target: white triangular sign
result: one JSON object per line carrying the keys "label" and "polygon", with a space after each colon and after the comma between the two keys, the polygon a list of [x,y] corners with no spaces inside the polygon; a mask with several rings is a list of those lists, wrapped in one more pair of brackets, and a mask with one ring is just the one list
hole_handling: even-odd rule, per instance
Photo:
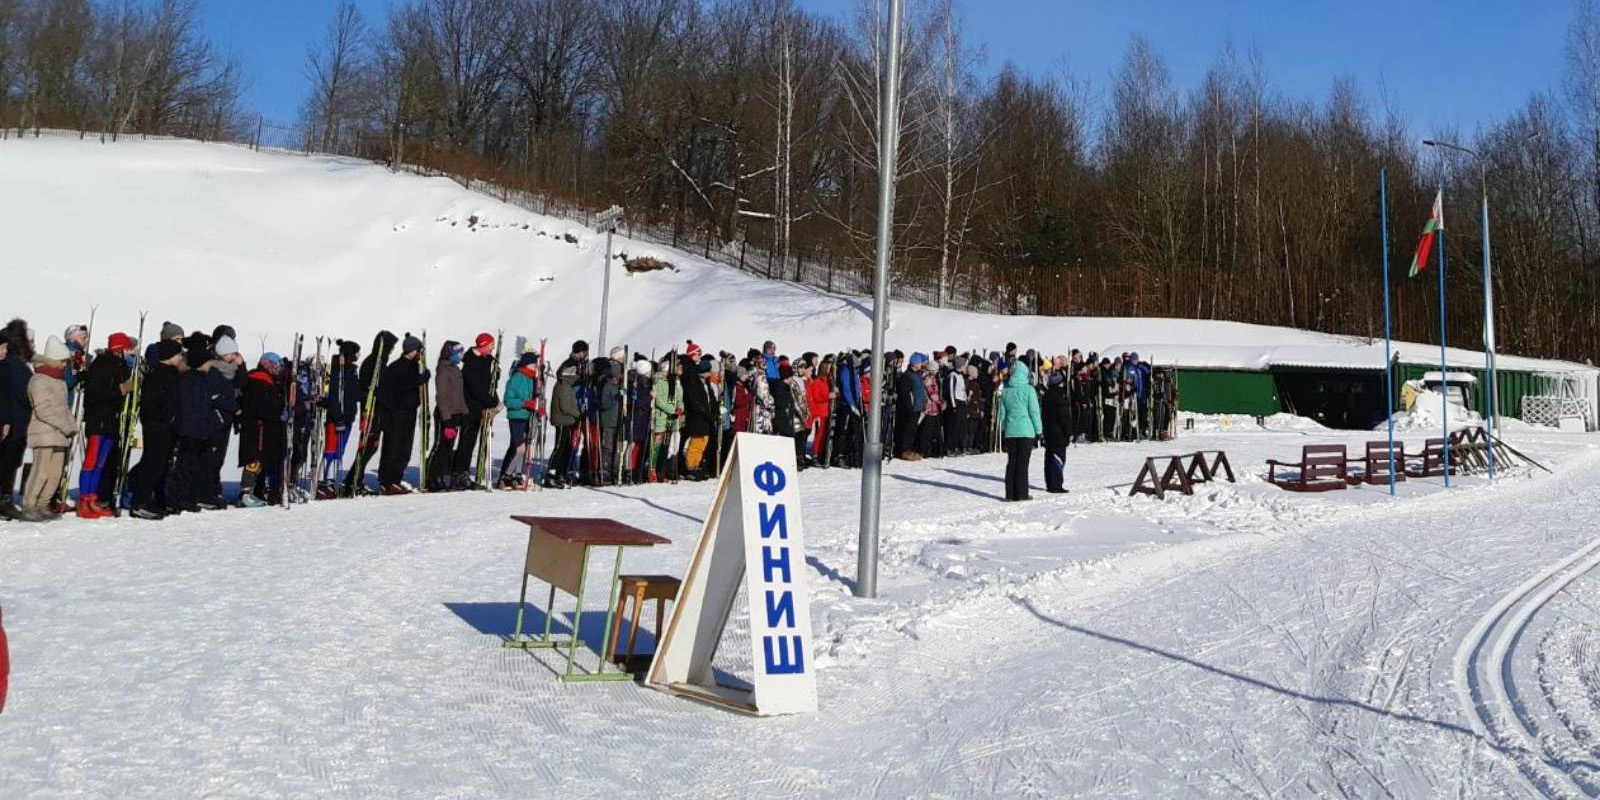
{"label": "white triangular sign", "polygon": [[[817,702],[799,485],[793,438],[739,433],[724,470],[647,680],[653,687],[734,710],[759,715],[815,713]],[[748,600],[753,689],[718,684],[712,662],[742,584]]]}

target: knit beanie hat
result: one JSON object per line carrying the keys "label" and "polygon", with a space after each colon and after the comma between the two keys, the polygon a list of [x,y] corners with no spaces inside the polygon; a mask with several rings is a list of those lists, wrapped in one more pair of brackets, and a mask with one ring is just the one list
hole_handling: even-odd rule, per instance
{"label": "knit beanie hat", "polygon": [[125,333],[118,332],[112,334],[108,339],[108,351],[116,353],[123,353],[131,351],[136,348],[137,344],[134,340]]}
{"label": "knit beanie hat", "polygon": [[70,351],[62,340],[54,336],[50,336],[39,357],[46,362],[65,361],[72,357]]}
{"label": "knit beanie hat", "polygon": [[493,347],[496,340],[491,334],[484,332],[478,335],[475,340],[475,347],[479,349],[485,349]]}
{"label": "knit beanie hat", "polygon": [[216,355],[220,358],[239,353],[239,347],[234,339],[225,335],[217,340],[214,347]]}
{"label": "knit beanie hat", "polygon": [[587,342],[583,340],[577,340],[573,345],[571,352],[574,354],[583,353],[587,353],[589,349],[589,346]]}
{"label": "knit beanie hat", "polygon": [[224,338],[232,339],[236,341],[238,337],[236,331],[233,326],[223,324],[215,326],[212,336],[213,340],[219,342]]}
{"label": "knit beanie hat", "polygon": [[410,353],[415,351],[419,351],[423,349],[423,344],[420,339],[408,333],[404,339],[402,349],[402,354]]}
{"label": "knit beanie hat", "polygon": [[169,321],[164,322],[160,330],[160,338],[164,340],[177,339],[183,337],[185,333],[184,329],[180,326],[174,323]]}
{"label": "knit beanie hat", "polygon": [[261,356],[259,363],[260,366],[275,369],[279,368],[282,363],[282,357],[275,353],[269,351]]}
{"label": "knit beanie hat", "polygon": [[353,360],[359,355],[361,348],[360,344],[353,341],[343,340],[339,340],[338,345],[339,353],[348,361]]}
{"label": "knit beanie hat", "polygon": [[694,361],[699,361],[702,355],[702,348],[691,340],[688,340],[685,351],[685,355]]}
{"label": "knit beanie hat", "polygon": [[643,377],[648,377],[652,372],[653,366],[649,360],[641,357],[635,361],[634,368],[636,373]]}
{"label": "knit beanie hat", "polygon": [[68,326],[65,330],[63,339],[70,342],[75,336],[87,334],[87,328],[80,324],[74,324]]}
{"label": "knit beanie hat", "polygon": [[171,339],[164,338],[156,344],[156,361],[164,362],[182,353],[183,351],[182,345]]}

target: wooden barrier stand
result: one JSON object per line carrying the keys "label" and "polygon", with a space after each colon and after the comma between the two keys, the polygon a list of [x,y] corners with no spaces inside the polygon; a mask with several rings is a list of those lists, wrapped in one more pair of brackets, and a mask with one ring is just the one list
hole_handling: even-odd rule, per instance
{"label": "wooden barrier stand", "polygon": [[1219,474],[1224,475],[1229,483],[1235,483],[1236,479],[1224,451],[1201,451],[1185,455],[1149,457],[1134,483],[1129,495],[1149,494],[1163,500],[1167,491],[1177,491],[1187,495],[1194,495],[1194,485],[1215,482]]}

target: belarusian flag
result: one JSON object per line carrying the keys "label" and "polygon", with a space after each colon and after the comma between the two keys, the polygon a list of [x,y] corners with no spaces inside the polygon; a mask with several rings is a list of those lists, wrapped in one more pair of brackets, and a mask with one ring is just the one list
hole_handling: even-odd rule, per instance
{"label": "belarusian flag", "polygon": [[1422,237],[1417,247],[1416,252],[1410,266],[1409,277],[1416,277],[1425,269],[1429,262],[1429,256],[1439,233],[1444,230],[1442,198],[1442,189],[1436,195],[1431,215],[1425,226]]}

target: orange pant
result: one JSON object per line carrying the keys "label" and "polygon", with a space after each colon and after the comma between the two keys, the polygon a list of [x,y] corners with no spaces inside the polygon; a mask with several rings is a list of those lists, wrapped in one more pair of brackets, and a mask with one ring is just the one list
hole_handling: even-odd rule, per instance
{"label": "orange pant", "polygon": [[709,441],[709,436],[697,436],[688,438],[686,449],[686,464],[688,469],[693,470],[699,469]]}

